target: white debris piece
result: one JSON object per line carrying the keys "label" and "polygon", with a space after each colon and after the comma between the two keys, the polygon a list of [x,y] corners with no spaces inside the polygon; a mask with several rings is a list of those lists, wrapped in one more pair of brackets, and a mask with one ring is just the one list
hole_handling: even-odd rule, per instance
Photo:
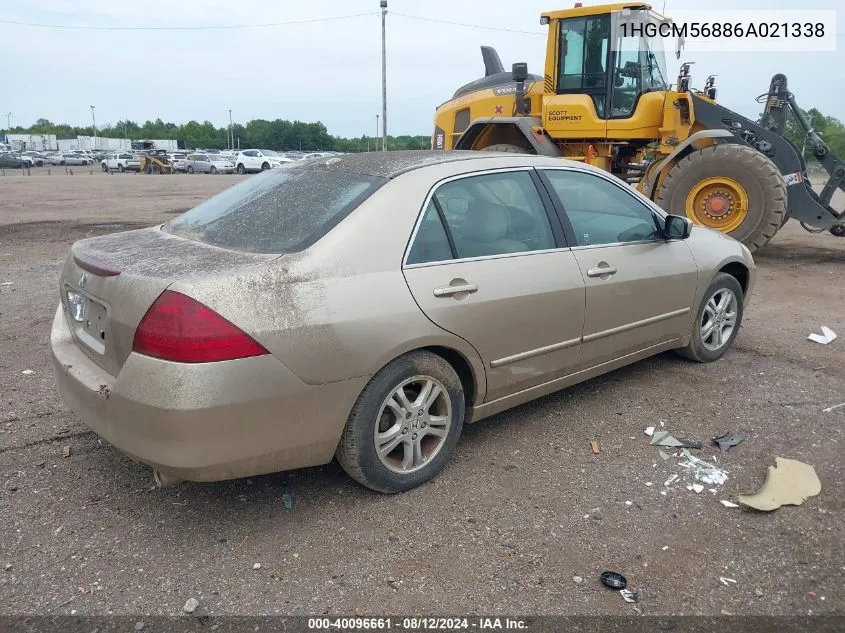
{"label": "white debris piece", "polygon": [[24,375],[31,375],[35,374],[35,371],[30,369],[27,369],[20,372]]}
{"label": "white debris piece", "polygon": [[807,338],[811,341],[826,345],[832,342],[836,339],[838,335],[832,330],[826,326],[821,326],[821,335],[814,333],[809,334]]}
{"label": "white debris piece", "polygon": [[653,435],[655,428],[654,426],[648,426],[644,431],[645,434],[650,437],[653,436]]}
{"label": "white debris piece", "polygon": [[720,502],[724,507],[731,508],[737,508],[740,506],[739,505],[730,501],[725,500],[721,500]]}
{"label": "white debris piece", "polygon": [[832,412],[832,411],[842,407],[845,407],[845,402],[839,404],[823,409],[823,412]]}
{"label": "white debris piece", "polygon": [[688,469],[692,471],[696,480],[706,484],[717,486],[722,485],[728,480],[728,473],[714,465],[700,459],[690,454],[687,449],[682,449],[682,453],[683,457],[686,461],[679,462],[679,466]]}
{"label": "white debris piece", "polygon": [[255,570],[259,570],[261,567],[261,563],[257,562],[255,564],[254,562],[253,569]]}
{"label": "white debris piece", "polygon": [[10,286],[14,284],[14,282],[2,282],[1,284],[0,282],[0,286]]}
{"label": "white debris piece", "polygon": [[183,611],[190,614],[194,612],[199,605],[199,601],[195,598],[188,599],[183,607]]}
{"label": "white debris piece", "polygon": [[664,486],[667,487],[671,486],[679,477],[679,473],[672,473],[667,479],[664,483]]}
{"label": "white debris piece", "polygon": [[723,577],[719,577],[720,582],[726,586],[730,586],[731,583],[735,584],[738,582],[734,579]]}
{"label": "white debris piece", "polygon": [[700,484],[693,484],[691,487],[693,491],[697,494],[701,493],[704,489],[704,486]]}

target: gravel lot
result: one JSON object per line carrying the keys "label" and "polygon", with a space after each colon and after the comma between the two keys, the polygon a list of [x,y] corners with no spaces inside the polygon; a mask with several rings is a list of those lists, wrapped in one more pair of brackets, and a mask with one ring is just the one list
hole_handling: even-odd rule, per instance
{"label": "gravel lot", "polygon": [[[845,402],[845,336],[827,347],[805,340],[823,324],[845,335],[845,240],[806,233],[793,221],[757,256],[759,275],[754,300],[734,349],[719,363],[698,366],[667,353],[468,427],[449,466],[434,482],[399,496],[377,495],[351,482],[337,465],[216,484],[185,484],[156,491],[150,472],[99,440],[63,405],[54,387],[48,344],[60,267],[71,243],[82,237],[162,222],[241,179],[237,176],[177,176],[109,175],[78,168],[73,177],[56,168],[0,177],[0,282],[14,282],[0,287],[0,608],[0,614],[178,614],[189,597],[199,599],[199,614],[403,614],[411,613],[634,614],[634,606],[645,614],[843,614],[842,578],[845,571],[845,406],[827,413],[822,409]],[[746,434],[746,441],[717,459],[730,478],[717,494],[688,492],[683,481],[664,487],[678,460],[662,461],[642,429],[660,425],[702,441],[731,430]],[[769,514],[723,507],[718,501],[758,489],[776,455],[814,464],[822,483],[822,493],[799,507],[786,507]],[[640,602],[632,606],[597,582],[605,568],[625,573]],[[284,493],[294,494],[294,509],[285,509]],[[601,454],[591,453],[590,439],[601,443]],[[715,449],[707,445],[699,454],[709,459]]]}

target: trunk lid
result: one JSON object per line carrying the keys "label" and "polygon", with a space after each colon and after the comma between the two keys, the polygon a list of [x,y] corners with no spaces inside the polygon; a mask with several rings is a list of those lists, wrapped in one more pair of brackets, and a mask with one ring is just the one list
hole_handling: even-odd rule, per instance
{"label": "trunk lid", "polygon": [[158,296],[174,282],[186,278],[210,276],[267,262],[279,256],[237,252],[201,243],[166,233],[159,226],[82,240],[74,244],[64,266],[60,283],[60,295],[66,319],[78,345],[97,365],[116,376],[132,349],[135,331],[143,316]]}

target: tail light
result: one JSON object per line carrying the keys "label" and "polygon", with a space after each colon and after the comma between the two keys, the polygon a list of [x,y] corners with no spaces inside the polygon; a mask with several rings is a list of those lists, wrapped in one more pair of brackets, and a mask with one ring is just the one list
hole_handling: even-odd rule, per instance
{"label": "tail light", "polygon": [[215,362],[263,355],[269,353],[266,349],[240,329],[203,304],[183,294],[168,290],[158,297],[142,319],[136,331],[132,351],[145,355],[170,361],[189,363]]}

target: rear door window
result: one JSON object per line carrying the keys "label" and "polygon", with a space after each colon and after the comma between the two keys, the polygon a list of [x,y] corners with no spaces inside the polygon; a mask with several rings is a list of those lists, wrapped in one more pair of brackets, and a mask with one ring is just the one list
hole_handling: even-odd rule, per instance
{"label": "rear door window", "polygon": [[164,230],[175,235],[220,247],[244,252],[280,254],[300,251],[312,245],[385,183],[389,179],[345,172],[316,169],[285,168],[268,171],[228,189],[164,225]]}

